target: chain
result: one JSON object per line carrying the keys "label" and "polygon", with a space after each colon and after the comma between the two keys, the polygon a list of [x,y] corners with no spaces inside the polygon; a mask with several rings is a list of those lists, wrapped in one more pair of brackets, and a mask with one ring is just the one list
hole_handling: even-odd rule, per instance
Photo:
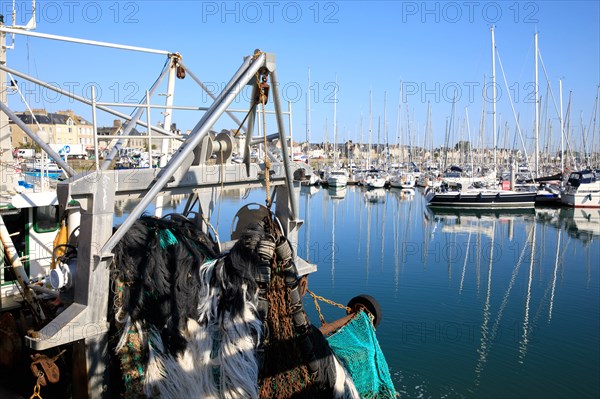
{"label": "chain", "polygon": [[40,394],[41,387],[39,382],[44,373],[41,371],[40,370],[38,377],[37,381],[36,379],[36,384],[34,387],[33,393],[30,397],[29,399],[34,399],[36,398],[43,399],[41,395]]}
{"label": "chain", "polygon": [[345,306],[323,297],[315,294],[311,291],[307,289],[307,291],[311,296],[312,297],[320,319],[322,325],[326,324],[326,322],[321,312],[321,310],[317,300],[319,300],[329,304],[340,308],[341,309],[345,310],[348,314],[351,313],[351,308]]}
{"label": "chain", "polygon": [[318,313],[321,323],[322,326],[326,324],[326,322],[323,316],[319,305],[315,294],[309,290],[306,291],[312,296],[315,306],[316,309]]}

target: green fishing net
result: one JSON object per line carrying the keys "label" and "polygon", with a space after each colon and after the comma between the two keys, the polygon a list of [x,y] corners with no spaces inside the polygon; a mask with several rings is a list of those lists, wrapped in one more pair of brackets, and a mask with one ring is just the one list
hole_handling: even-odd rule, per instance
{"label": "green fishing net", "polygon": [[368,316],[364,311],[360,311],[350,322],[331,335],[327,339],[334,353],[340,360],[345,368],[349,372],[360,395],[365,399],[374,399],[393,398],[397,396],[385,358],[376,337],[374,328]]}

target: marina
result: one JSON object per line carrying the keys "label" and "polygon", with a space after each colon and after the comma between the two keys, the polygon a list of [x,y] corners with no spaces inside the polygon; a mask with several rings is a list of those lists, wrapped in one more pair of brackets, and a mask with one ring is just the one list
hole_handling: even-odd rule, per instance
{"label": "marina", "polygon": [[[253,3],[254,22],[247,6],[189,2],[186,13],[148,3],[114,3],[111,29],[99,3],[94,23],[87,14],[66,24],[49,21],[47,3],[32,1],[4,6],[0,20],[0,239],[4,250],[0,270],[0,396],[8,398],[137,398],[320,399],[600,397],[600,370],[600,84],[588,81],[600,58],[582,38],[589,27],[580,23],[568,41],[590,55],[590,62],[576,64],[559,57],[556,33],[546,30],[562,13],[556,3],[544,5],[540,34],[523,21],[489,20],[489,15],[449,26],[414,19],[415,4],[316,3],[311,6],[285,1],[281,17],[269,9],[269,25],[261,20],[260,6]],[[414,48],[399,40],[395,52],[380,52],[368,45],[355,65],[345,55],[348,44],[361,42],[352,20],[372,23],[370,41],[387,47],[392,40],[384,25],[397,34],[432,29]],[[137,17],[172,19],[181,29],[176,38],[149,28],[152,24]],[[190,38],[208,30],[223,40],[198,43]],[[285,38],[296,26],[308,35],[290,45]],[[340,57],[322,47],[330,36]],[[245,28],[249,23],[262,39],[253,41]],[[393,10],[402,12],[400,25],[391,22]],[[582,10],[568,9],[564,13],[583,18]],[[308,42],[313,42],[315,54],[306,58]],[[588,3],[590,16],[600,5]],[[460,76],[470,95],[461,93]],[[397,104],[387,97],[397,89]]]}

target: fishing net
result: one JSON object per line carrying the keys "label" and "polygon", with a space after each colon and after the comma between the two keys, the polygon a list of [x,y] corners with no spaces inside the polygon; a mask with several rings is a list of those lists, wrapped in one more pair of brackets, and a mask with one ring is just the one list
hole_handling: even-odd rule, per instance
{"label": "fishing net", "polygon": [[388,366],[375,334],[372,322],[365,311],[360,311],[348,323],[326,338],[329,344],[346,369],[351,375],[355,385],[362,398],[366,399],[383,398],[393,398],[397,397],[391,378]]}
{"label": "fishing net", "polygon": [[295,339],[296,333],[293,326],[288,296],[288,290],[280,273],[275,273],[269,286],[268,296],[269,304],[269,315],[267,322],[270,333],[268,339],[265,343],[265,359],[259,383],[260,390],[259,399],[275,398],[315,398],[317,395],[310,383],[310,378],[306,366],[299,361],[301,355]]}

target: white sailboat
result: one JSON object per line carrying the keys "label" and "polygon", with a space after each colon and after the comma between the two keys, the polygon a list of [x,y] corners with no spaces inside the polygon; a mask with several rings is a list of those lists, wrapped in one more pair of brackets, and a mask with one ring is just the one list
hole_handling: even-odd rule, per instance
{"label": "white sailboat", "polygon": [[[510,186],[503,184],[502,189],[495,186],[488,188],[479,188],[467,187],[454,191],[439,189],[428,189],[426,192],[426,198],[429,206],[440,207],[485,208],[525,208],[534,207],[535,204],[536,192],[517,191],[513,191]],[[493,111],[492,116],[493,116],[494,158],[494,169],[497,165],[496,158],[496,131],[497,127],[496,118],[496,91],[495,68],[496,50],[494,36],[494,28],[492,25],[491,30],[492,52],[492,69]],[[515,179],[511,177],[511,184]]]}
{"label": "white sailboat", "polygon": [[336,82],[334,94],[334,118],[333,122],[334,126],[334,163],[331,170],[328,173],[326,178],[328,186],[337,187],[346,187],[348,180],[348,174],[346,170],[342,168],[337,165],[337,150],[338,152],[337,143],[337,75],[336,77]]}

